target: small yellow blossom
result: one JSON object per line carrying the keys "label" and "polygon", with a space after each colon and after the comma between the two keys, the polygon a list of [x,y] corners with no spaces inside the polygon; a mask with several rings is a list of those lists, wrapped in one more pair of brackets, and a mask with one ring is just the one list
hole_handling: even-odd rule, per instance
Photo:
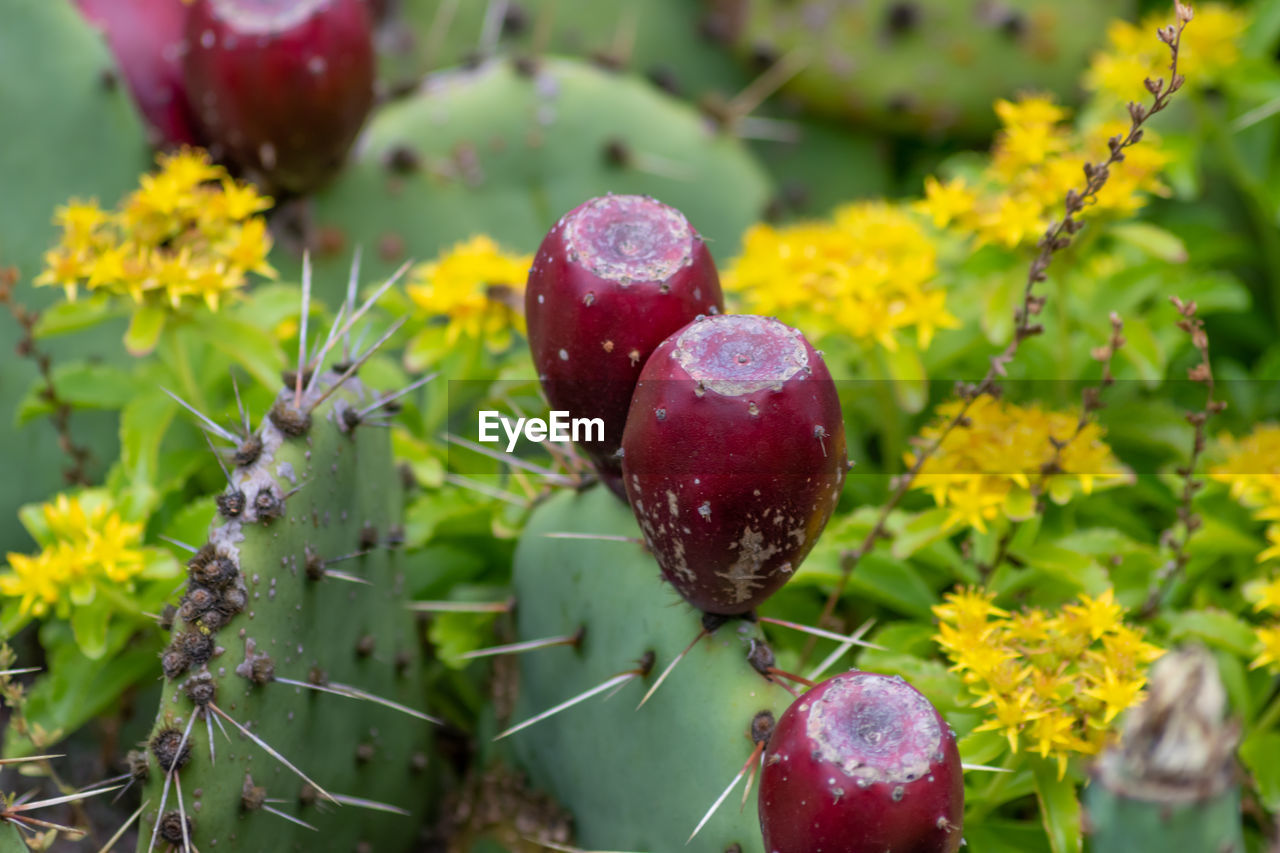
{"label": "small yellow blossom", "polygon": [[45,255],[45,268],[34,283],[62,287],[68,300],[75,300],[80,288],[129,298],[138,305],[166,305],[176,310],[201,301],[216,311],[222,299],[243,287],[250,272],[272,279],[277,273],[266,260],[272,244],[260,213],[271,206],[271,200],[259,194],[252,186],[233,181],[223,168],[212,163],[206,153],[192,148],[158,156],[159,171],[141,177],[139,187],[114,211],[101,210],[95,202],[72,201],[57,210],[53,221],[61,228],[61,243]]}
{"label": "small yellow blossom", "polygon": [[[994,107],[1001,124],[992,148],[990,161],[972,185],[959,180],[943,185],[933,178],[926,179],[924,200],[915,206],[931,217],[936,227],[948,227],[973,238],[980,245],[991,244],[1010,249],[1036,244],[1051,223],[1063,215],[1066,193],[1083,188],[1085,164],[1106,154],[1108,138],[1128,130],[1128,122],[1119,118],[1091,126],[1077,126],[1068,122],[1068,111],[1047,96],[1028,94],[1015,101],[999,100]],[[1169,157],[1159,148],[1158,141],[1148,130],[1141,145],[1127,149],[1124,161],[1111,167],[1107,184],[1088,207],[1077,216],[1086,217],[1110,214],[1128,215],[1141,208],[1149,194],[1166,192],[1159,176]]]}
{"label": "small yellow blossom", "polygon": [[0,574],[0,595],[19,599],[19,611],[24,616],[46,616],[52,609],[65,618],[72,605],[88,605],[94,598],[97,584],[129,585],[144,571],[146,558],[142,544],[143,525],[125,520],[109,500],[83,501],[81,497],[62,494],[40,507],[40,513],[47,531],[45,546],[35,557],[11,552],[7,556],[7,571]]}
{"label": "small yellow blossom", "polygon": [[506,253],[490,237],[479,235],[453,246],[434,261],[416,266],[410,273],[410,282],[406,289],[415,306],[426,316],[447,318],[444,342],[450,347],[462,339],[483,340],[490,350],[496,352],[506,349],[510,344],[513,331],[524,331],[524,317],[520,309],[532,256]]}
{"label": "small yellow blossom", "polygon": [[[1027,506],[1037,490],[1043,490],[1054,502],[1063,503],[1077,492],[1087,493],[1096,486],[1118,485],[1127,474],[1103,440],[1102,428],[1090,422],[1076,435],[1078,414],[1045,411],[1037,405],[1021,406],[984,396],[972,402],[967,413],[968,424],[951,429],[936,452],[927,460],[911,487],[929,491],[937,504],[951,511],[944,524],[948,530],[967,525],[984,532],[988,523],[1000,517],[1014,517],[1011,507]],[[960,410],[961,401],[953,401],[938,407],[936,419],[921,432],[920,439],[931,445]],[[1044,475],[1041,468],[1055,457],[1051,439],[1065,441],[1075,435],[1058,454],[1058,473]],[[906,455],[907,467],[915,465],[915,455]]]}
{"label": "small yellow blossom", "polygon": [[1054,613],[1037,607],[1015,614],[994,606],[992,595],[979,590],[964,590],[949,593],[933,610],[940,623],[936,641],[974,696],[973,708],[989,708],[989,717],[974,730],[999,732],[1008,740],[1011,752],[1026,749],[1057,760],[1061,777],[1071,756],[1097,754],[1106,743],[1116,716],[1139,701],[1146,682],[1146,666],[1164,652],[1143,639],[1142,629],[1124,624],[1124,613],[1110,589],[1095,597],[1085,596]]}
{"label": "small yellow blossom", "polygon": [[[1107,46],[1094,56],[1084,78],[1085,88],[1122,105],[1132,101],[1147,102],[1151,97],[1144,84],[1145,78],[1169,80],[1169,52],[1165,45],[1151,37],[1152,33],[1169,23],[1167,13],[1154,13],[1135,23],[1120,19],[1112,22],[1107,31]],[[1221,3],[1196,4],[1194,22],[1183,34],[1179,54],[1179,73],[1185,75],[1190,85],[1204,88],[1219,83],[1240,60],[1239,43],[1248,26],[1247,12]]]}
{"label": "small yellow blossom", "polygon": [[1280,671],[1280,625],[1254,628],[1254,632],[1260,651],[1251,664],[1251,668],[1267,667],[1274,672]]}
{"label": "small yellow blossom", "polygon": [[850,204],[837,209],[830,219],[779,227],[763,224],[752,227],[744,237],[742,254],[727,267],[722,278],[726,291],[737,296],[746,311],[777,317],[817,335],[838,335],[896,350],[903,334],[914,329],[917,346],[927,350],[937,329],[958,327],[959,322],[946,308],[946,292],[937,280],[937,249],[926,230],[906,205],[879,201]]}

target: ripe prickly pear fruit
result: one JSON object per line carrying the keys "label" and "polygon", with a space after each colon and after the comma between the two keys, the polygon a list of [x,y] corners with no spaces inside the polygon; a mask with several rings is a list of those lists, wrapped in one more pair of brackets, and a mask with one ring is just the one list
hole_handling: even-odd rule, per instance
{"label": "ripe prickly pear fruit", "polygon": [[196,0],[187,19],[188,51],[184,68],[190,97],[209,139],[220,151],[271,190],[304,193],[316,188],[338,170],[373,104],[374,60],[371,16],[364,0]]}
{"label": "ripe prickly pear fruit", "polygon": [[795,700],[778,721],[765,753],[758,803],[765,848],[770,853],[883,853],[956,853],[962,842],[963,792],[962,768],[954,734],[931,703],[914,687],[897,677],[854,671],[831,677]]}
{"label": "ripe prickly pear fruit", "polygon": [[787,581],[815,543],[839,498],[847,467],[844,431],[837,391],[825,363],[800,332],[776,320],[752,315],[722,315],[697,319],[661,343],[647,361],[633,394],[624,432],[622,465],[627,496],[648,544],[666,577],[689,603],[709,614],[740,615],[752,610]]}
{"label": "ripe prickly pear fruit", "polygon": [[715,265],[700,235],[679,211],[646,196],[612,195],[590,199],[561,218],[545,237],[531,267],[525,299],[528,335],[536,370],[552,409],[569,411],[572,417],[602,418],[605,439],[582,446],[605,483],[622,498],[621,465],[617,455],[633,390],[646,360],[660,342],[699,315],[722,312],[723,298]]}
{"label": "ripe prickly pear fruit", "polygon": [[174,0],[76,0],[77,5],[86,19],[102,30],[137,107],[149,127],[153,144],[160,148],[198,144],[195,120],[183,77],[183,58],[186,48],[184,35],[187,6]]}

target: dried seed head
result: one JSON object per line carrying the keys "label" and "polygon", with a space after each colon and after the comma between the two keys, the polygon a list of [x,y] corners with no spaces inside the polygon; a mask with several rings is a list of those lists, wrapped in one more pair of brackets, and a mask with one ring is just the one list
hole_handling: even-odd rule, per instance
{"label": "dried seed head", "polygon": [[150,740],[150,748],[159,766],[164,772],[169,773],[181,768],[187,764],[191,756],[190,742],[184,744],[182,731],[172,726],[161,730]]}
{"label": "dried seed head", "polygon": [[183,822],[185,822],[186,828],[185,837],[190,838],[193,833],[193,824],[191,818],[180,815],[178,811],[169,811],[160,818],[159,827],[159,837],[167,843],[180,848],[184,842]]}
{"label": "dried seed head", "polygon": [[237,490],[225,492],[218,495],[215,500],[218,512],[225,518],[230,519],[239,517],[243,512],[246,506],[246,499],[242,490]]}
{"label": "dried seed head", "polygon": [[276,401],[269,413],[269,417],[275,426],[288,437],[295,438],[305,435],[309,431],[311,424],[310,415],[295,408],[282,397]]}

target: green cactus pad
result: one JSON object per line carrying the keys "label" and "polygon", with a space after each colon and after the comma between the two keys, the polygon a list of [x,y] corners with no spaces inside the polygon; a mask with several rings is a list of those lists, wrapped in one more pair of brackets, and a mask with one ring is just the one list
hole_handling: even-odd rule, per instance
{"label": "green cactus pad", "polygon": [[[501,61],[470,71],[445,72],[428,79],[420,93],[382,108],[358,143],[354,160],[334,184],[314,198],[313,227],[321,247],[364,245],[367,269],[382,274],[409,258],[427,260],[454,242],[485,232],[513,250],[533,251],[555,219],[588,198],[609,193],[648,194],[682,210],[721,260],[737,252],[740,233],[757,218],[772,194],[767,176],[741,143],[715,132],[694,109],[669,97],[641,79],[609,73],[583,63],[547,59],[528,75]],[[342,281],[334,254],[333,279]]]}
{"label": "green cactus pad", "polygon": [[[407,816],[323,803],[320,796],[305,804],[305,782],[224,720],[230,741],[214,726],[215,755],[211,756],[208,723],[198,717],[187,744],[191,754],[178,776],[195,848],[202,850],[354,850],[362,841],[379,851],[406,850],[417,832],[431,787],[425,777],[430,724],[379,704],[287,685],[271,677],[305,682],[323,672],[330,686],[347,685],[415,709],[423,709],[425,697],[415,621],[403,606],[401,556],[393,546],[401,536],[401,496],[386,430],[347,425],[353,410],[372,399],[354,378],[303,419],[293,407],[294,390],[284,391],[256,434],[263,448],[255,460],[231,472],[244,501],[221,499],[222,513],[211,525],[209,544],[230,563],[213,562],[208,548],[196,555],[172,642],[161,661],[167,677],[151,744],[139,850],[147,851],[166,776],[157,761],[156,736],[185,730],[195,707],[191,692],[202,676],[211,676],[217,706],[280,753],[327,792],[377,801],[409,811]],[[318,834],[245,802],[263,794],[272,807],[314,825]],[[332,566],[368,584],[322,576],[323,563],[354,552],[368,552]],[[303,413],[337,377],[327,373],[302,403]],[[195,617],[195,612],[209,603],[209,592],[224,615]],[[163,814],[177,810],[176,792],[170,789]],[[243,610],[236,612],[236,591],[242,595]],[[211,646],[218,650],[203,664]]]}
{"label": "green cactus pad", "polygon": [[[56,239],[57,231],[51,222],[55,209],[72,197],[96,198],[107,207],[130,188],[148,165],[150,153],[143,129],[104,41],[81,17],[72,3],[43,0],[6,0],[0,15],[0,114],[7,129],[0,147],[0,183],[5,200],[0,206],[0,267],[16,266],[20,276],[19,299],[30,306],[45,305],[62,295],[58,289],[33,290],[27,285],[42,269],[42,254]],[[0,350],[7,355],[0,363],[0,447],[4,447],[6,475],[0,483],[0,551],[26,550],[28,540],[18,522],[18,507],[53,494],[64,482],[60,472],[66,463],[53,429],[14,429],[13,420],[18,401],[37,373],[31,362],[11,357],[19,330],[6,318],[0,322]],[[98,460],[115,457],[115,430],[108,421],[95,430],[77,431],[77,440],[89,442]],[[89,353],[96,344],[118,337],[119,331],[79,338],[72,348],[52,341],[55,362],[72,351]]]}
{"label": "green cactus pad", "polygon": [[809,62],[786,88],[814,111],[853,118],[894,130],[980,134],[994,128],[993,101],[1026,90],[1051,92],[1068,99],[1074,94],[1076,82],[1092,51],[1101,46],[1108,19],[1133,12],[1128,0],[1088,0],[1067,4],[1052,0],[872,0],[858,3],[829,0],[799,3],[782,0],[728,0],[729,34],[743,54],[765,63],[795,50]]}
{"label": "green cactus pad", "polygon": [[548,532],[640,536],[632,514],[602,487],[583,494],[558,495],[534,513],[518,545],[514,572],[520,640],[585,631],[580,648],[561,647],[521,655],[519,698],[512,722],[522,721],[629,668],[649,650],[655,654],[654,668],[646,678],[632,680],[611,698],[596,697],[511,736],[515,751],[532,778],[574,813],[579,848],[588,849],[722,853],[734,842],[746,853],[763,853],[754,794],[740,811],[742,782],[687,848],[686,838],[753,752],[748,734],[754,714],[765,709],[779,717],[792,697],[752,669],[746,659],[750,640],[762,638],[756,626],[732,620],[698,643],[643,708],[635,707],[659,673],[699,633],[700,617],[661,579],[656,561],[637,542],[550,538]]}

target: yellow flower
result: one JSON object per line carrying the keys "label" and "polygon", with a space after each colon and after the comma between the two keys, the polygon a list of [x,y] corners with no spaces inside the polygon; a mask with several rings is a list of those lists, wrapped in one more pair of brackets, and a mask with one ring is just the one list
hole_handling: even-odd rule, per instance
{"label": "yellow flower", "polygon": [[521,305],[532,256],[505,253],[490,237],[480,235],[455,245],[432,262],[418,265],[411,271],[409,284],[406,289],[415,306],[427,317],[447,317],[446,344],[451,346],[462,339],[483,340],[491,351],[500,351],[510,346],[512,331],[524,331],[523,312],[516,306]]}
{"label": "yellow flower", "polygon": [[1094,755],[1105,745],[1114,717],[1140,700],[1145,680],[1145,667],[1163,651],[1143,640],[1142,629],[1127,625],[1110,589],[1095,597],[1086,596],[1054,613],[1036,607],[1016,614],[994,606],[992,595],[979,590],[965,590],[948,594],[943,604],[933,607],[940,624],[935,639],[974,697],[972,707],[990,709],[988,718],[974,729],[1003,733],[1013,753],[1023,748],[1057,759],[1060,777],[1071,755]]}
{"label": "yellow flower", "polygon": [[943,184],[934,177],[930,176],[925,179],[925,199],[916,203],[915,208],[929,216],[936,227],[943,228],[972,209],[977,201],[977,194],[970,189],[961,177]]}
{"label": "yellow flower", "polygon": [[[1102,429],[1090,422],[1076,436],[1078,414],[1043,411],[1038,405],[1021,406],[984,396],[972,402],[967,412],[968,425],[954,427],[922,468],[911,488],[928,490],[937,504],[950,510],[944,525],[948,530],[967,525],[984,532],[988,523],[1002,516],[1009,518],[1022,517],[1019,508],[1032,502],[1036,490],[1046,491],[1055,501],[1063,502],[1078,492],[1089,492],[1096,486],[1118,485],[1126,473],[1103,440]],[[921,432],[920,439],[931,447],[964,404],[953,400],[938,407],[936,419]],[[1057,455],[1059,473],[1041,474],[1043,466],[1055,457],[1051,438],[1062,441],[1076,435]],[[914,454],[905,456],[908,468],[916,464]]]}
{"label": "yellow flower", "polygon": [[1260,668],[1265,666],[1274,671],[1280,671],[1280,625],[1265,627],[1259,627],[1254,629],[1256,640],[1261,649],[1259,653],[1251,663],[1251,668]]}
{"label": "yellow flower", "polygon": [[726,291],[738,297],[747,311],[780,318],[817,335],[839,335],[896,351],[905,332],[914,328],[918,347],[927,349],[937,329],[958,327],[958,320],[947,310],[945,290],[936,283],[937,247],[908,206],[879,201],[850,204],[837,209],[830,219],[780,227],[756,225],[745,234],[742,253],[727,267],[722,278]]}
{"label": "yellow flower", "polygon": [[0,575],[0,595],[18,599],[21,615],[44,616],[55,608],[60,616],[67,616],[71,607],[89,603],[94,599],[98,585],[104,583],[129,586],[145,567],[142,524],[125,520],[110,501],[97,494],[86,497],[62,494],[39,508],[45,531],[40,537],[46,546],[35,556],[12,553],[7,554],[7,571]]}
{"label": "yellow flower", "polygon": [[57,210],[54,220],[63,231],[59,246],[45,254],[45,269],[34,283],[62,287],[69,301],[75,298],[81,286],[115,296],[127,296],[139,305],[165,305],[176,311],[201,300],[212,310],[217,310],[222,298],[244,286],[248,272],[274,279],[276,272],[266,260],[272,244],[260,213],[272,205],[251,186],[231,180],[223,168],[212,163],[205,151],[185,149],[158,157],[158,172],[140,177],[140,186],[114,211],[101,210],[95,202],[72,201]]}

